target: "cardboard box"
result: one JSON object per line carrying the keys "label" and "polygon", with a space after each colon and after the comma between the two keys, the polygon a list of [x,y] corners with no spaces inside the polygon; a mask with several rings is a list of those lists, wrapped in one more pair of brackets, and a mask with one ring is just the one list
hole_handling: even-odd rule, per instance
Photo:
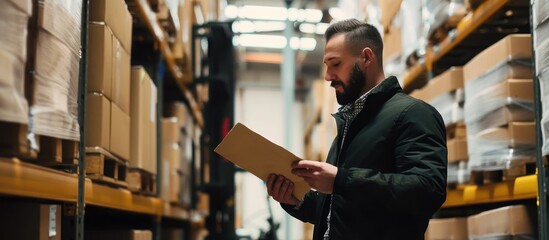
{"label": "cardboard box", "polygon": [[383,42],[383,62],[387,62],[403,54],[401,29],[400,28],[391,26],[388,30],[384,35]]}
{"label": "cardboard box", "polygon": [[184,103],[180,102],[173,102],[169,104],[168,104],[166,108],[166,117],[175,117],[178,119],[178,123],[180,127],[184,127],[187,123],[189,116],[188,110]]}
{"label": "cardboard box", "polygon": [[131,145],[130,152],[130,167],[135,167],[143,169],[156,174],[156,87],[143,67],[132,67],[131,78],[131,99],[130,103],[131,107],[130,114],[131,112],[131,132],[130,141]]}
{"label": "cardboard box", "polygon": [[111,117],[110,148],[110,152],[125,160],[130,160],[130,116],[122,111],[115,103],[111,103]]}
{"label": "cardboard box", "polygon": [[162,121],[162,142],[161,140],[162,145],[168,145],[177,144],[180,138],[181,134],[181,128],[178,121],[177,117],[169,117],[167,118],[163,118]]}
{"label": "cardboard box", "polygon": [[532,55],[532,51],[531,38],[529,34],[513,34],[504,38],[480,53],[466,64],[463,68],[463,74],[465,82],[475,79],[503,62],[518,59],[531,59]]}
{"label": "cardboard box", "polygon": [[494,86],[490,91],[491,96],[493,93],[493,97],[502,98],[514,98],[524,100],[533,100],[534,96],[533,79],[508,79]]}
{"label": "cardboard box", "polygon": [[448,163],[452,163],[468,159],[467,143],[467,139],[465,138],[455,138],[457,139],[452,139],[447,141],[448,157]]}
{"label": "cardboard box", "polygon": [[494,141],[509,142],[509,147],[513,147],[527,145],[536,145],[535,122],[510,122],[506,127],[494,128],[488,129],[481,132],[474,137],[479,138],[485,140]]}
{"label": "cardboard box", "polygon": [[28,15],[29,16],[31,16],[32,12],[32,1],[30,0],[8,0],[7,2],[14,4],[15,8],[16,6],[18,10],[22,11]]}
{"label": "cardboard box", "polygon": [[152,240],[152,232],[149,230],[100,230],[92,229],[85,231],[85,239],[94,240]]}
{"label": "cardboard box", "polygon": [[162,159],[166,162],[170,162],[170,165],[172,169],[179,171],[181,170],[181,149],[178,144],[173,144],[163,145],[162,150]]}
{"label": "cardboard box", "polygon": [[445,218],[443,219],[432,219],[429,221],[429,225],[426,232],[426,240],[449,240],[447,239],[456,240],[467,240],[468,238],[467,222],[467,218]]}
{"label": "cardboard box", "polygon": [[105,22],[112,30],[117,39],[119,39],[122,45],[128,53],[131,53],[132,33],[132,17],[128,10],[127,6],[123,0],[90,0],[89,9],[89,18],[90,22]]}
{"label": "cardboard box", "polygon": [[177,203],[181,202],[180,199],[181,180],[180,173],[172,170],[171,172],[170,170],[170,188],[169,201],[172,202],[177,202]]}
{"label": "cardboard box", "polygon": [[515,206],[508,206],[483,212],[469,217],[467,221],[468,223],[468,233],[469,239],[477,239],[482,237],[495,236],[531,235],[535,234],[534,229],[534,223],[531,219],[536,216],[530,215],[525,205],[517,205]]}
{"label": "cardboard box", "polygon": [[66,45],[73,53],[78,54],[80,50],[80,27],[81,23],[80,19],[82,3],[81,0],[68,1],[54,0],[44,0],[39,4],[37,5],[38,9],[38,13],[37,15],[39,27],[55,37]]}
{"label": "cardboard box", "polygon": [[89,43],[90,49],[94,49],[94,51],[90,51],[88,77],[88,92],[96,92],[103,93],[110,100],[122,109],[126,114],[130,114],[130,54],[123,48],[118,40],[113,35],[109,27],[103,23],[89,23]]}
{"label": "cardboard box", "polygon": [[112,76],[113,60],[112,56],[113,38],[109,28],[103,24],[95,24],[89,23],[89,48],[93,51],[89,51],[88,66],[88,92],[96,92],[104,94],[108,99],[112,99]]}
{"label": "cardboard box", "polygon": [[0,211],[3,217],[0,218],[0,239],[15,239],[52,240],[61,240],[62,226],[61,222],[62,214],[62,209],[60,205],[55,205],[41,204],[26,202],[19,203],[11,202],[3,202],[0,206]]}
{"label": "cardboard box", "polygon": [[442,73],[430,81],[425,88],[424,94],[426,94],[425,98],[428,100],[431,100],[445,93],[452,92],[456,90],[464,87],[463,74],[463,69],[460,67],[453,67],[448,70]]}
{"label": "cardboard box", "polygon": [[162,234],[161,240],[178,240],[185,239],[183,233],[184,235],[184,230],[180,228],[162,228],[161,234]]}
{"label": "cardboard box", "polygon": [[113,64],[112,71],[112,101],[118,105],[126,114],[130,115],[130,54],[123,48],[122,48],[120,43],[117,39],[113,37],[113,41],[112,64]]}
{"label": "cardboard box", "polygon": [[393,19],[397,14],[399,12],[402,1],[403,0],[385,0],[383,1],[379,1],[381,12],[381,23],[384,28],[384,29],[388,29],[391,24]]}
{"label": "cardboard box", "polygon": [[86,120],[85,124],[86,138],[86,145],[92,147],[101,147],[108,151],[110,150],[110,141],[111,137],[110,133],[111,123],[110,125],[111,117],[111,103],[104,95],[96,93],[88,93],[86,101]]}

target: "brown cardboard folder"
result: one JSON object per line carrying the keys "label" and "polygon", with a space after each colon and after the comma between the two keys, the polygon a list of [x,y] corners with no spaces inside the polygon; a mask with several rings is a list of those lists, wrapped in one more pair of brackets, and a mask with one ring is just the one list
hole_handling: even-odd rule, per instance
{"label": "brown cardboard folder", "polygon": [[310,189],[309,185],[301,178],[291,173],[291,163],[301,159],[285,149],[275,144],[241,124],[237,123],[214,151],[230,161],[253,174],[266,182],[269,175],[274,174],[282,175],[294,182],[294,196],[302,201],[304,196]]}

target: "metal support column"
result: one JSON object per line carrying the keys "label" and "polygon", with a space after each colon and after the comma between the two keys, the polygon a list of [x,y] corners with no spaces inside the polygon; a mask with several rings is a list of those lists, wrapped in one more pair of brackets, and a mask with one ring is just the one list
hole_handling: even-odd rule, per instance
{"label": "metal support column", "polygon": [[78,169],[78,199],[76,207],[76,240],[84,240],[84,226],[85,204],[85,158],[86,154],[85,149],[86,144],[85,139],[85,118],[87,86],[87,70],[88,48],[88,13],[89,0],[82,0],[81,33],[81,56],[79,69],[78,112],[78,117],[80,137]]}
{"label": "metal support column", "polygon": [[530,0],[530,22],[532,37],[532,68],[534,79],[534,98],[535,112],[536,134],[536,142],[537,146],[536,150],[538,185],[538,234],[540,240],[549,240],[549,209],[547,203],[549,178],[548,180],[548,167],[542,152],[543,141],[541,120],[543,115],[543,110],[541,100],[542,98],[539,78],[536,74],[536,60],[535,56],[536,40],[535,42],[536,35],[533,12],[534,12],[535,0]]}
{"label": "metal support column", "polygon": [[[281,67],[281,77],[283,101],[284,101],[283,110],[284,143],[285,148],[292,151],[292,138],[293,112],[293,108],[295,101],[295,54],[291,44],[291,39],[293,38],[294,30],[294,25],[287,15],[286,22],[286,26],[284,30],[284,35],[286,38],[286,45],[283,51],[283,61]],[[285,232],[285,239],[290,239],[291,231],[291,218],[287,213],[284,220],[286,225]],[[285,0],[288,11],[293,1],[294,0]]]}

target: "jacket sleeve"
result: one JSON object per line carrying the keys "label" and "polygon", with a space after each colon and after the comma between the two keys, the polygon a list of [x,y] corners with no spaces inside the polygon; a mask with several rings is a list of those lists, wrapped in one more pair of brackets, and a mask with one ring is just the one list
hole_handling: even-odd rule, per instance
{"label": "jacket sleeve", "polygon": [[394,155],[383,161],[394,161],[396,171],[392,173],[383,173],[376,170],[360,168],[339,169],[334,184],[334,194],[338,194],[367,208],[371,208],[375,210],[394,211],[410,214],[432,214],[438,210],[445,200],[446,196],[447,154],[445,126],[439,113],[430,106],[422,102],[416,102],[400,113],[393,129],[393,135],[395,139]]}
{"label": "jacket sleeve", "polygon": [[297,207],[293,205],[281,204],[282,208],[289,214],[294,217],[304,222],[314,223],[319,196],[320,193],[311,190],[306,194],[302,203]]}

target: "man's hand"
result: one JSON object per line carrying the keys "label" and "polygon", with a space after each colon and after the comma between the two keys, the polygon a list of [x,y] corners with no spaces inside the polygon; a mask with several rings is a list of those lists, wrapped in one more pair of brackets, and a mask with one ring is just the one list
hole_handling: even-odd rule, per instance
{"label": "man's hand", "polygon": [[267,190],[269,195],[278,202],[291,205],[296,205],[300,202],[297,198],[293,196],[294,187],[294,183],[281,175],[271,174],[267,182]]}
{"label": "man's hand", "polygon": [[333,193],[333,187],[335,178],[338,170],[337,167],[327,163],[308,160],[301,160],[293,163],[292,166],[292,173],[304,179],[308,183],[310,187],[322,193],[329,194]]}

